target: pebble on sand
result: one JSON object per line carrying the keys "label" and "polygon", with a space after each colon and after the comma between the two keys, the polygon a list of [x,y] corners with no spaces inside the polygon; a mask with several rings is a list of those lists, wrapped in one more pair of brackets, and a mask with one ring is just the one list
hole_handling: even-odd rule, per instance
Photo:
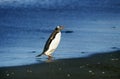
{"label": "pebble on sand", "polygon": [[10,76],[10,74],[6,74],[6,76]]}
{"label": "pebble on sand", "polygon": [[70,77],[72,75],[68,73],[67,76],[68,77]]}

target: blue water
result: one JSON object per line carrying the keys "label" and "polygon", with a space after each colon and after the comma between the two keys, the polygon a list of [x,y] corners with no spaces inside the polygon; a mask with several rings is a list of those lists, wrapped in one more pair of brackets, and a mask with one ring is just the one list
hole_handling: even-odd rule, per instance
{"label": "blue water", "polygon": [[91,0],[93,1],[89,0],[68,0],[70,1],[64,0],[0,0],[0,7],[3,8],[7,8],[5,7],[10,8],[17,8],[15,7],[22,8],[20,7],[29,8],[33,8],[48,9],[80,9],[92,7],[93,8],[97,8],[95,7],[100,8],[110,8],[108,9],[113,8],[118,8],[116,9],[120,8],[120,1],[118,0]]}
{"label": "blue water", "polygon": [[[109,6],[112,5],[116,3],[117,2],[111,3],[107,0],[104,4],[108,3],[109,3],[109,5],[105,5],[106,7],[101,6],[100,8],[100,4],[103,4],[102,2],[100,3],[99,2],[99,6],[94,7],[94,6],[87,8],[79,5],[80,9],[72,9],[64,8],[59,4],[60,8],[56,9],[53,9],[53,6],[46,9],[31,8],[27,8],[23,7],[21,8],[17,6],[12,7],[9,8],[2,4],[1,6],[5,6],[0,9],[0,61],[0,67],[7,66],[14,66],[32,64],[46,61],[47,56],[43,56],[39,59],[35,57],[37,55],[41,53],[43,49],[45,43],[49,36],[53,30],[57,25],[64,25],[65,29],[62,32],[62,37],[61,42],[59,46],[55,52],[53,54],[54,58],[57,59],[72,58],[81,57],[85,57],[94,54],[98,53],[107,52],[118,50],[120,49],[120,14],[118,5],[113,7]],[[88,6],[88,4],[91,4],[91,1],[87,0],[84,6]],[[71,3],[66,1],[64,5]],[[78,7],[76,3],[74,8]],[[51,4],[46,2],[46,4],[50,4],[52,6],[52,3]],[[28,2],[25,3],[29,3],[29,0]],[[48,1],[50,0],[45,0]]]}

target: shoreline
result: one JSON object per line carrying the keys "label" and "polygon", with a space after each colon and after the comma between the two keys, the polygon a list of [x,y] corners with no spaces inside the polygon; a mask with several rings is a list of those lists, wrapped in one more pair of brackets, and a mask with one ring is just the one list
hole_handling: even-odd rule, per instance
{"label": "shoreline", "polygon": [[40,63],[28,65],[21,66],[5,67],[0,67],[0,78],[3,79],[41,79],[39,78],[44,79],[81,79],[79,78],[88,79],[118,79],[120,78],[119,73],[120,75],[120,61],[119,63],[120,57],[120,51],[114,51],[114,52],[98,54],[92,55],[88,57],[83,58],[79,58],[63,59],[55,60],[51,62]]}

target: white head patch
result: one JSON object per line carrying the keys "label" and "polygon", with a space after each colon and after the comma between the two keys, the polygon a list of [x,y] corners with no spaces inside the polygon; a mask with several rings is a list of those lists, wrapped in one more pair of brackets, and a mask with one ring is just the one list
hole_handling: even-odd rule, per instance
{"label": "white head patch", "polygon": [[57,26],[57,28],[60,28],[60,26]]}

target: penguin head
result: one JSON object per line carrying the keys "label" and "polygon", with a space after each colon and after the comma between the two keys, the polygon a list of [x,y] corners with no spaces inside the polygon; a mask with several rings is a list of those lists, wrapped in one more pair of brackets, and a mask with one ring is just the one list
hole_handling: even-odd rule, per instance
{"label": "penguin head", "polygon": [[60,32],[63,28],[64,30],[64,26],[58,26],[57,25],[56,30],[60,30]]}

